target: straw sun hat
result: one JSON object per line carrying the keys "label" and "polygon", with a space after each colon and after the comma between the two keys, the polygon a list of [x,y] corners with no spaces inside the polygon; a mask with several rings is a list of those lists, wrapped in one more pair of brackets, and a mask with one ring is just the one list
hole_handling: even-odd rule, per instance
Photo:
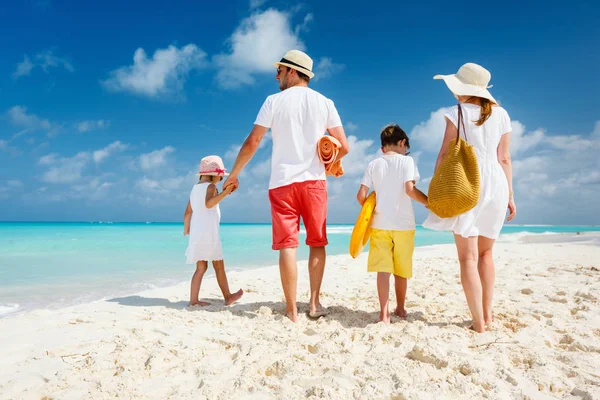
{"label": "straw sun hat", "polygon": [[488,86],[491,76],[490,72],[478,64],[472,63],[467,63],[462,65],[456,74],[446,75],[435,75],[433,79],[443,79],[451,92],[458,96],[475,96],[488,99],[496,104],[497,102],[488,90],[493,86]]}
{"label": "straw sun hat", "polygon": [[281,65],[291,68],[303,73],[312,79],[314,77],[314,73],[312,71],[313,65],[313,61],[308,55],[301,51],[297,50],[289,50],[279,62],[274,63],[274,65],[277,69]]}
{"label": "straw sun hat", "polygon": [[195,175],[225,176],[230,175],[226,171],[222,159],[218,156],[212,155],[203,158],[200,163],[200,171]]}

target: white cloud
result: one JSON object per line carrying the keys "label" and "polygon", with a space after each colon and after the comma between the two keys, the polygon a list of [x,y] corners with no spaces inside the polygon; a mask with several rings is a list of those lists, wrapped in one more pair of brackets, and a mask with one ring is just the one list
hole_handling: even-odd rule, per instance
{"label": "white cloud", "polygon": [[103,120],[87,120],[85,121],[81,121],[75,124],[75,125],[77,129],[80,133],[83,133],[98,129],[102,129],[108,126],[109,125],[109,121]]}
{"label": "white cloud", "polygon": [[259,8],[264,5],[267,1],[268,0],[250,0],[250,4],[249,5],[251,10],[253,10]]}
{"label": "white cloud", "polygon": [[19,188],[23,187],[23,183],[19,180],[15,179],[11,180],[8,180],[7,182],[7,186],[15,188]]}
{"label": "white cloud", "polygon": [[302,23],[297,26],[296,25],[295,31],[296,35],[298,35],[303,31],[308,31],[308,27],[310,23],[314,20],[314,16],[311,12],[305,15],[305,16]]}
{"label": "white cloud", "polygon": [[30,58],[26,55],[25,55],[23,61],[17,64],[16,70],[14,71],[12,75],[13,79],[17,79],[23,76],[27,76],[31,74],[31,72],[35,65],[31,62]]}
{"label": "white cloud", "polygon": [[145,170],[150,170],[165,165],[167,162],[167,156],[175,151],[175,148],[171,146],[167,146],[161,149],[153,151],[149,153],[143,154],[140,157],[140,167]]}
{"label": "white cloud", "polygon": [[102,82],[103,86],[110,91],[121,92],[127,92],[153,98],[160,96],[177,94],[182,90],[185,81],[190,71],[204,67],[206,63],[206,53],[193,44],[189,44],[181,48],[171,45],[165,49],[159,49],[154,52],[152,58],[148,58],[144,49],[139,48],[134,52],[134,65],[118,68],[110,73],[110,78]]}
{"label": "white cloud", "polygon": [[14,136],[18,136],[35,131],[46,131],[48,136],[56,136],[62,129],[60,125],[45,119],[41,118],[34,114],[27,112],[27,108],[23,106],[14,106],[8,110],[7,115],[9,120],[12,125],[23,129]]}
{"label": "white cloud", "polygon": [[13,79],[17,79],[21,77],[30,75],[32,70],[36,67],[40,67],[44,72],[48,73],[50,68],[61,68],[61,67],[70,72],[75,71],[70,61],[67,58],[56,56],[53,49],[49,49],[39,53],[35,56],[33,61],[28,55],[24,55],[23,61],[17,64],[16,68],[12,75]]}
{"label": "white cloud", "polygon": [[444,107],[432,112],[428,120],[420,123],[414,127],[412,129],[408,135],[411,142],[411,147],[417,148],[424,151],[431,152],[438,152],[443,141],[446,124],[444,116],[450,109],[450,107]]}
{"label": "white cloud", "polygon": [[358,125],[350,121],[348,121],[348,122],[344,124],[345,131],[349,133],[354,133],[358,131],[359,127]]}
{"label": "white cloud", "polygon": [[44,182],[51,183],[73,183],[79,181],[81,178],[83,169],[87,166],[91,159],[91,156],[89,152],[81,152],[72,157],[59,158],[56,154],[50,154],[40,158],[39,163],[40,165],[51,166],[47,171],[43,173],[41,178]]}
{"label": "white cloud", "polygon": [[177,192],[182,190],[187,180],[188,180],[186,176],[182,176],[174,177],[163,179],[152,179],[144,176],[136,182],[135,186],[144,192],[159,194],[164,194]]}
{"label": "white cloud", "polygon": [[526,132],[525,126],[518,121],[511,121],[512,131],[510,135],[511,149],[511,153],[516,154],[524,152],[535,147],[543,141],[545,134],[544,130],[538,129],[532,132]]}
{"label": "white cloud", "polygon": [[269,9],[262,12],[258,12],[243,20],[228,40],[230,50],[229,54],[219,54],[214,57],[214,62],[219,68],[217,75],[217,81],[223,88],[235,88],[245,84],[252,84],[255,80],[254,75],[258,73],[270,73],[275,74],[274,62],[279,60],[287,51],[293,49],[304,50],[305,46],[298,36],[298,32],[293,29],[290,21],[291,15],[285,12]]}
{"label": "white cloud", "polygon": [[115,141],[104,148],[93,152],[93,158],[96,163],[100,163],[110,156],[112,153],[124,151],[128,148],[128,144],[123,144],[119,141]]}
{"label": "white cloud", "polygon": [[345,64],[337,64],[333,62],[331,58],[327,57],[322,57],[316,64],[313,70],[315,74],[314,81],[331,77],[331,76],[340,72],[345,68]]}

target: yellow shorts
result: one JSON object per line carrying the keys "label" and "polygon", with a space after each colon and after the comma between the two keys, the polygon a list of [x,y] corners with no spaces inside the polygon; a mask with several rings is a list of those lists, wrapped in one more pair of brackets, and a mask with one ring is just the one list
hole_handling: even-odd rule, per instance
{"label": "yellow shorts", "polygon": [[368,272],[383,272],[390,273],[405,278],[412,278],[412,260],[414,249],[414,244],[415,230],[386,230],[372,229],[370,241],[370,247],[368,259]]}

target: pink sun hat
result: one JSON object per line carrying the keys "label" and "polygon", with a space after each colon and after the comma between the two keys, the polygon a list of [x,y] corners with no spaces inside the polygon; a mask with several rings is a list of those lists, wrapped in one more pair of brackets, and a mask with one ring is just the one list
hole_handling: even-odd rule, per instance
{"label": "pink sun hat", "polygon": [[200,165],[200,170],[196,175],[225,176],[229,175],[226,171],[222,159],[218,156],[212,155],[202,158]]}

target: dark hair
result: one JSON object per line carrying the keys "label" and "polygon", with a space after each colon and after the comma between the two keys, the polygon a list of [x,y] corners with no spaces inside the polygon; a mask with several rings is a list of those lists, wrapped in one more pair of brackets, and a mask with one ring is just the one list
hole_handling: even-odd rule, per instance
{"label": "dark hair", "polygon": [[382,147],[388,145],[397,145],[400,140],[405,140],[405,144],[408,150],[410,147],[409,138],[399,125],[395,124],[390,124],[383,128],[380,135],[381,139],[381,143]]}
{"label": "dark hair", "polygon": [[307,83],[311,82],[310,81],[310,77],[303,73],[297,70],[296,69],[297,74],[299,77],[299,78],[303,80]]}

